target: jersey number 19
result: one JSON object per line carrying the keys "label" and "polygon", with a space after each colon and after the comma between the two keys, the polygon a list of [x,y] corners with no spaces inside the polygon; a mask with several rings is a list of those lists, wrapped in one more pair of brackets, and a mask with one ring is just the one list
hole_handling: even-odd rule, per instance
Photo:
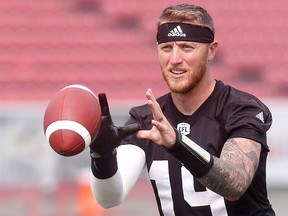
{"label": "jersey number 19", "polygon": [[[189,172],[183,165],[181,169],[182,185],[183,193],[185,201],[192,207],[209,206],[213,216],[228,216],[226,209],[224,199],[223,197],[206,188],[206,191],[196,192],[194,186],[194,179],[190,172]],[[149,170],[150,179],[155,181],[156,187],[157,185],[158,195],[161,203],[162,211],[165,216],[174,216],[173,202],[172,195],[169,173],[168,160],[158,160],[153,162]]]}

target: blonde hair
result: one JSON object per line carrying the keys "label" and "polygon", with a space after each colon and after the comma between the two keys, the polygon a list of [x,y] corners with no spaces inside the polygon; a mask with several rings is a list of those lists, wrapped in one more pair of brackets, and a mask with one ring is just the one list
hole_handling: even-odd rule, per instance
{"label": "blonde hair", "polygon": [[174,6],[170,6],[164,9],[161,14],[158,20],[157,25],[158,26],[163,23],[166,22],[186,22],[192,24],[201,25],[206,26],[211,29],[211,30],[215,35],[215,31],[212,17],[211,16],[205,9],[201,7],[196,5],[186,4],[181,4]]}

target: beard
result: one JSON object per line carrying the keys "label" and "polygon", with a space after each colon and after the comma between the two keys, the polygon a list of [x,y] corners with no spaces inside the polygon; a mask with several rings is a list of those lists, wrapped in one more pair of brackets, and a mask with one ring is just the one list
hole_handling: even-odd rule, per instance
{"label": "beard", "polygon": [[193,71],[185,72],[188,73],[188,78],[185,80],[179,80],[171,78],[169,75],[170,72],[165,72],[162,68],[162,74],[171,92],[181,94],[185,94],[189,92],[201,81],[205,74],[207,69],[207,63],[205,57],[203,60],[198,63],[198,64],[193,66]]}

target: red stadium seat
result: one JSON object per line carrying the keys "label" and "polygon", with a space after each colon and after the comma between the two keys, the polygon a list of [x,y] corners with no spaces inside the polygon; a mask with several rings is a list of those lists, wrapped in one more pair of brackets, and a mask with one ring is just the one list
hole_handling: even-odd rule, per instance
{"label": "red stadium seat", "polygon": [[[113,99],[139,99],[148,87],[158,89],[160,92],[166,90],[158,63],[156,43],[156,21],[163,7],[176,3],[168,0],[158,1],[147,0],[144,4],[138,0],[118,1],[106,0],[80,0],[68,1],[46,0],[41,1],[33,0],[23,1],[12,0],[0,2],[0,87],[1,93],[0,100],[28,99],[33,100],[44,99],[56,89],[72,83],[80,83],[94,86],[101,91],[108,91]],[[216,29],[216,38],[220,44],[217,58],[211,67],[211,71],[215,78],[234,83],[245,89],[260,89],[261,95],[266,96],[273,94],[287,96],[288,94],[284,87],[288,82],[283,72],[280,78],[270,68],[287,68],[287,54],[286,49],[288,42],[285,20],[279,15],[288,4],[285,0],[281,0],[281,5],[269,0],[260,5],[250,1],[232,2],[225,0],[220,4],[215,2],[204,2],[196,0],[194,4],[199,4],[207,8],[214,17]],[[243,75],[243,69],[248,65],[259,68],[263,71],[258,75],[250,69],[249,75]],[[25,86],[22,91],[14,90],[21,86]],[[259,80],[252,81],[256,76]],[[133,86],[133,90],[126,91]],[[85,8],[87,5],[92,8]]]}

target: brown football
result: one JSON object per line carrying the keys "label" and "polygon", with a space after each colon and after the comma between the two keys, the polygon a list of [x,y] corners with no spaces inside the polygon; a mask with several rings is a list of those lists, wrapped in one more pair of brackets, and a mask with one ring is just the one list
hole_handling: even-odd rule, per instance
{"label": "brown football", "polygon": [[76,84],[74,85],[70,85],[60,90],[50,101],[45,111],[44,118],[44,132],[47,140],[54,151],[63,156],[73,156],[80,153],[90,145],[97,135],[101,124],[101,108],[97,96],[88,88],[85,86]]}

